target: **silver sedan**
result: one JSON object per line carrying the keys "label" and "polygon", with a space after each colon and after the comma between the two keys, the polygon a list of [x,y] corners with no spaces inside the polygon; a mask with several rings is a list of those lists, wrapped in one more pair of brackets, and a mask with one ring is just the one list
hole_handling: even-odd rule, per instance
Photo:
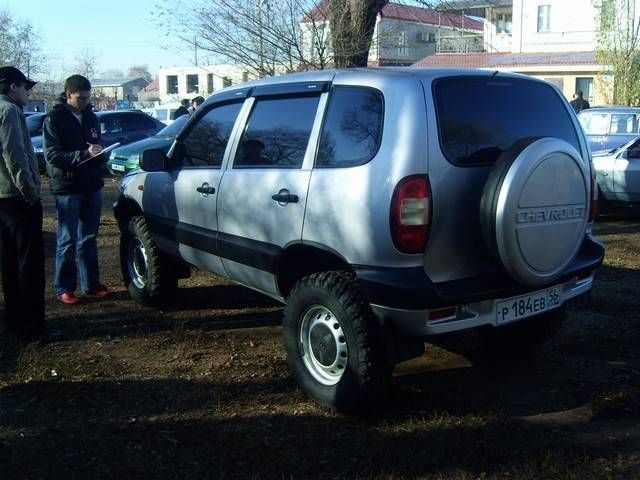
{"label": "silver sedan", "polygon": [[594,152],[592,156],[593,164],[596,171],[597,182],[601,199],[605,201],[628,203],[640,203],[640,136],[619,147],[608,151]]}

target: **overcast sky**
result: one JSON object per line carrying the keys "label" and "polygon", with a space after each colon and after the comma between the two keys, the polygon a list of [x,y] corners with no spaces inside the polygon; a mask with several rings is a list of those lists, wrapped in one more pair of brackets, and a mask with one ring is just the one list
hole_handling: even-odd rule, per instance
{"label": "overcast sky", "polygon": [[42,48],[51,76],[64,75],[76,63],[75,59],[84,48],[94,51],[98,62],[97,68],[98,72],[113,69],[121,70],[125,74],[131,65],[147,64],[154,75],[160,66],[185,66],[193,64],[193,52],[180,52],[180,47],[171,46],[165,32],[152,22],[155,0],[109,0],[105,1],[69,0],[0,0],[0,10],[8,10],[15,19],[30,22],[40,35]]}

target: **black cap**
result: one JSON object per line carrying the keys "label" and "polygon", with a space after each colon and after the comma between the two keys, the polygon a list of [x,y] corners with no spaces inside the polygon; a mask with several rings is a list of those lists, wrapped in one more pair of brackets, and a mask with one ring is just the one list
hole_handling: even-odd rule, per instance
{"label": "black cap", "polygon": [[9,84],[14,83],[24,83],[27,90],[30,90],[37,82],[30,80],[18,69],[12,66],[4,66],[0,68],[0,82]]}

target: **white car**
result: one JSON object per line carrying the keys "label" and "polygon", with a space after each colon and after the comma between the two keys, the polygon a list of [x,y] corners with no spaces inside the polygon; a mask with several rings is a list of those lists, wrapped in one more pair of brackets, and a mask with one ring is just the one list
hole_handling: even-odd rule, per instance
{"label": "white car", "polygon": [[592,156],[593,163],[596,173],[597,182],[599,189],[599,196],[601,203],[613,202],[624,203],[640,203],[640,135],[622,146],[608,151],[594,152]]}
{"label": "white car", "polygon": [[176,103],[174,104],[170,104],[160,105],[154,108],[153,111],[152,116],[166,125],[170,125],[174,120],[174,115],[176,110],[180,107],[180,103]]}

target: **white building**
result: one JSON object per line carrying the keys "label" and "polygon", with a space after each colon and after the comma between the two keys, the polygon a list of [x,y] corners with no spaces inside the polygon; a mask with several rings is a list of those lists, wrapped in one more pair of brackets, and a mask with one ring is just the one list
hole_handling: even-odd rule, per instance
{"label": "white building", "polygon": [[158,72],[158,85],[159,97],[162,102],[168,102],[179,101],[184,98],[191,99],[197,96],[205,97],[216,91],[228,86],[244,83],[252,77],[239,66],[221,64],[217,65],[182,67],[160,68]]}

